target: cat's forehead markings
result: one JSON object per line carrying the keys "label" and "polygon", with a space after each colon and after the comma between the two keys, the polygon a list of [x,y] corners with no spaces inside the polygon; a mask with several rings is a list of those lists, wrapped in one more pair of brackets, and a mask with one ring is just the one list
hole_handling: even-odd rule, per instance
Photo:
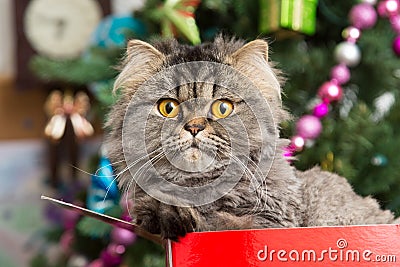
{"label": "cat's forehead markings", "polygon": [[213,89],[213,93],[212,98],[215,99],[226,99],[230,100],[234,102],[242,102],[243,100],[241,97],[233,92],[232,93],[233,88],[226,89],[226,88],[216,85]]}
{"label": "cat's forehead markings", "polygon": [[178,86],[174,91],[179,101],[186,101],[190,99],[197,98],[208,98],[212,99],[212,84],[209,84],[201,82],[194,82],[192,83],[186,84]]}
{"label": "cat's forehead markings", "polygon": [[176,90],[175,88],[175,90],[171,89],[173,90],[169,90],[161,97],[164,98],[169,98],[179,100],[177,97]]}
{"label": "cat's forehead markings", "polygon": [[233,92],[232,93],[232,89],[227,89],[218,85],[213,83],[194,82],[177,86],[175,88],[168,90],[162,98],[168,98],[175,99],[182,103],[191,99],[198,98],[206,98],[215,100],[218,99],[226,99],[230,100],[234,102],[241,102],[242,98]]}

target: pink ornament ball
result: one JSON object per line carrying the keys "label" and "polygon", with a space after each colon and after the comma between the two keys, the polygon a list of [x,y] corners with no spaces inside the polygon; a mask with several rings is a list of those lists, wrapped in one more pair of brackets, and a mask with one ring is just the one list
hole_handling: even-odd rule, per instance
{"label": "pink ornament ball", "polygon": [[388,17],[396,15],[399,11],[399,2],[396,0],[383,0],[385,1],[380,1],[378,4],[377,10],[379,15],[382,17]]}
{"label": "pink ornament ball", "polygon": [[113,245],[112,247],[111,244],[106,249],[102,251],[100,257],[103,263],[104,267],[115,267],[119,266],[122,262],[122,256],[114,250]]}
{"label": "pink ornament ball", "polygon": [[397,16],[393,16],[390,18],[390,22],[393,29],[396,33],[400,34],[400,15],[395,15]]}
{"label": "pink ornament ball", "polygon": [[342,36],[346,41],[351,42],[355,42],[359,39],[361,35],[361,31],[357,28],[352,26],[350,26],[346,28],[342,31]]}
{"label": "pink ornament ball", "polygon": [[313,115],[319,118],[323,118],[324,117],[328,114],[329,110],[329,105],[323,102],[315,106],[313,110]]}
{"label": "pink ornament ball", "polygon": [[89,264],[87,267],[105,267],[102,260],[101,259],[97,259],[95,260],[90,263]]}
{"label": "pink ornament ball", "polygon": [[399,56],[400,58],[400,36],[398,36],[394,39],[392,47],[394,52],[398,58]]}
{"label": "pink ornament ball", "polygon": [[63,212],[63,217],[62,215],[63,220],[63,224],[65,229],[72,229],[74,228],[76,223],[80,216],[81,215],[77,212],[73,210],[65,209]]}
{"label": "pink ornament ball", "polygon": [[65,253],[67,254],[71,252],[71,247],[73,243],[74,239],[74,234],[73,230],[67,230],[61,235],[59,243],[64,252]]}
{"label": "pink ornament ball", "polygon": [[108,245],[107,250],[108,251],[113,254],[117,255],[121,255],[125,253],[126,249],[124,245],[112,243]]}
{"label": "pink ornament ball", "polygon": [[337,83],[341,84],[345,84],[346,83],[350,80],[351,74],[349,68],[344,64],[340,64],[335,66],[334,66],[331,71],[331,78],[337,81]]}
{"label": "pink ornament ball", "polygon": [[114,243],[122,245],[127,246],[131,245],[136,239],[136,234],[128,230],[122,228],[116,227],[112,230],[111,235],[111,239]]}
{"label": "pink ornament ball", "polygon": [[367,29],[372,28],[375,24],[377,20],[377,15],[375,10],[373,6],[369,4],[365,3],[361,3],[356,5],[351,9],[349,14],[349,18],[353,26],[360,29]]}
{"label": "pink ornament ball", "polygon": [[297,135],[293,137],[292,136],[291,143],[291,144],[296,151],[300,151],[303,150],[305,143],[305,141],[303,137]]}
{"label": "pink ornament ball", "polygon": [[398,0],[386,0],[385,3],[385,7],[386,13],[388,16],[392,16],[397,14],[399,11],[399,4]]}
{"label": "pink ornament ball", "polygon": [[377,13],[380,14],[378,15],[382,17],[386,17],[388,16],[386,8],[386,2],[388,1],[380,1],[377,6]]}
{"label": "pink ornament ball", "polygon": [[304,116],[300,118],[296,125],[297,134],[305,139],[313,139],[317,138],[320,134],[322,130],[322,125],[319,119],[316,117],[312,115],[304,115]]}
{"label": "pink ornament ball", "polygon": [[338,101],[342,98],[343,92],[341,87],[337,84],[331,81],[327,82],[326,82],[319,88],[318,93],[319,96],[323,101],[328,103],[334,101]]}
{"label": "pink ornament ball", "polygon": [[283,153],[284,157],[288,158],[293,157],[293,155],[296,149],[295,148],[291,143],[290,145],[286,147],[283,149]]}

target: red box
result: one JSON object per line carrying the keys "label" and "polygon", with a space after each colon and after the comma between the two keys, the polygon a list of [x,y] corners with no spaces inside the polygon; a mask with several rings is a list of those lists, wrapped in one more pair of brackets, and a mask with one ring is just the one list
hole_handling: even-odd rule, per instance
{"label": "red box", "polygon": [[400,266],[400,225],[371,225],[366,226],[319,227],[249,230],[191,233],[182,238],[179,243],[168,242],[168,259],[170,267],[205,267],[216,266],[261,267],[266,266],[270,267],[281,266]]}
{"label": "red box", "polygon": [[150,234],[136,225],[64,202],[46,197],[42,197],[65,207],[74,209],[83,214],[94,217],[111,224],[131,230],[141,236],[161,244],[165,245],[167,254],[167,267],[210,267],[214,266],[245,267],[310,266],[400,266],[400,225],[378,225],[295,228],[244,230],[209,232],[189,233],[178,242],[162,241],[159,236]]}

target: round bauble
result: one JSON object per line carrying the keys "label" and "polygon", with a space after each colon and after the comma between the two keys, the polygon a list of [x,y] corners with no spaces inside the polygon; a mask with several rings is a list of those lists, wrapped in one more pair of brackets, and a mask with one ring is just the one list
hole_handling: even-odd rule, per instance
{"label": "round bauble", "polygon": [[361,59],[361,53],[357,45],[353,43],[349,42],[340,42],[336,47],[334,51],[334,55],[336,60],[340,63],[344,64],[350,67],[353,67],[358,65]]}
{"label": "round bauble", "polygon": [[361,3],[356,5],[351,9],[349,14],[349,18],[353,26],[354,26],[360,29],[367,29],[371,28],[376,24],[377,18],[377,14],[373,6],[369,4],[365,3]]}
{"label": "round bauble", "polygon": [[312,115],[304,115],[304,116],[300,118],[296,125],[297,134],[305,139],[314,139],[318,137],[322,130],[322,125],[319,119],[316,117]]}

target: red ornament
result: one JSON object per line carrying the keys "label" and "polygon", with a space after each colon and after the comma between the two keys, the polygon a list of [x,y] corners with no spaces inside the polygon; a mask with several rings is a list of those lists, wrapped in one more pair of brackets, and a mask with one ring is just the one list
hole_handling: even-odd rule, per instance
{"label": "red ornament", "polygon": [[335,101],[339,101],[342,97],[343,93],[342,88],[337,84],[331,81],[327,82],[325,82],[319,89],[318,94],[321,99],[325,102],[327,103]]}

